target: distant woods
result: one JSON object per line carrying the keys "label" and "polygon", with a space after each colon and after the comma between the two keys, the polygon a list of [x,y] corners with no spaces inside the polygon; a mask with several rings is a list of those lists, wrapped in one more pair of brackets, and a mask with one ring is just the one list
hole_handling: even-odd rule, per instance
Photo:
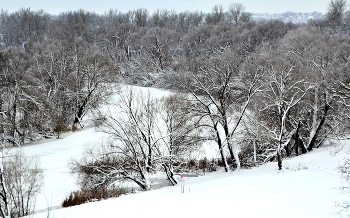
{"label": "distant woods", "polygon": [[1,10],[0,17],[0,140],[2,145],[20,146],[27,141],[45,137],[59,137],[60,133],[83,127],[81,121],[85,115],[107,101],[109,96],[115,91],[111,85],[118,83],[167,89],[186,93],[186,117],[189,112],[196,121],[196,128],[204,128],[207,135],[202,137],[217,144],[222,164],[226,170],[277,160],[281,169],[283,157],[307,152],[324,144],[329,138],[345,138],[348,132],[350,85],[349,71],[350,57],[350,13],[344,0],[330,1],[326,20],[310,20],[307,24],[297,25],[276,20],[254,21],[242,4],[232,4],[228,9],[216,4],[209,14],[199,11],[178,13],[170,10],[160,10],[150,13],[144,8],[123,13],[113,9],[102,15],[82,10],[66,12],[56,16],[40,11],[25,9],[12,13]]}

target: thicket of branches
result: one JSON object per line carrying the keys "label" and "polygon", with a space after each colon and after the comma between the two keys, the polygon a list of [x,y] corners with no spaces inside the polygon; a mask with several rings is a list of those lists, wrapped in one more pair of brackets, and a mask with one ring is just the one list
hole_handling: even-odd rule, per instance
{"label": "thicket of branches", "polygon": [[[85,114],[99,108],[113,91],[109,84],[116,83],[163,88],[181,92],[182,96],[169,98],[166,103],[147,97],[138,100],[131,92],[116,106],[125,113],[123,118],[115,114],[99,114],[99,124],[103,131],[109,133],[114,141],[88,150],[84,160],[76,162],[76,171],[87,173],[84,181],[107,184],[114,179],[131,179],[148,191],[150,187],[147,176],[151,171],[163,168],[174,185],[173,170],[184,147],[204,141],[211,141],[216,144],[221,161],[226,171],[244,166],[249,167],[269,161],[277,161],[281,170],[283,157],[309,152],[335,138],[344,138],[348,136],[350,84],[349,72],[350,54],[350,17],[344,0],[336,0],[330,2],[326,19],[311,21],[307,24],[297,25],[276,20],[252,21],[242,4],[233,4],[227,10],[220,5],[214,6],[211,13],[195,12],[178,13],[166,10],[158,10],[151,14],[145,8],[123,13],[113,9],[101,15],[81,10],[62,13],[56,16],[40,11],[22,9],[14,13],[0,12],[0,144],[19,146],[26,141],[77,128]],[[160,131],[157,126],[161,119],[168,132]],[[97,161],[91,161],[97,154],[102,155]],[[136,103],[140,104],[137,110]]]}
{"label": "thicket of branches", "polygon": [[27,157],[20,151],[5,151],[3,148],[1,152],[0,173],[0,217],[21,217],[30,215],[34,212],[36,201],[36,196],[40,191],[43,184],[43,171],[37,158],[31,158]]}

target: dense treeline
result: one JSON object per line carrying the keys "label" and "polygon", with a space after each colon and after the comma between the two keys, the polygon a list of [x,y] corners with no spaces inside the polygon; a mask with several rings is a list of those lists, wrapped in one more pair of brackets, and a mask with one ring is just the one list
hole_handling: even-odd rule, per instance
{"label": "dense treeline", "polygon": [[[241,4],[233,4],[226,11],[221,5],[214,6],[212,12],[207,14],[199,11],[178,13],[166,10],[158,10],[151,14],[145,8],[123,13],[113,9],[101,15],[81,10],[68,12],[55,16],[43,12],[23,9],[13,13],[0,12],[0,143],[19,146],[26,141],[78,128],[84,115],[106,101],[113,91],[111,84],[120,83],[176,90],[188,94],[177,98],[186,111],[175,116],[185,116],[187,121],[191,120],[191,128],[198,128],[198,136],[193,136],[194,144],[201,140],[212,140],[217,144],[222,163],[226,170],[277,160],[281,170],[283,157],[307,152],[326,143],[331,139],[347,136],[349,116],[348,112],[350,89],[349,79],[350,47],[350,17],[344,0],[337,0],[330,3],[326,20],[315,20],[303,25],[286,24],[277,20],[254,22]],[[151,171],[152,159],[155,155],[166,156],[148,146],[148,156],[144,153],[146,164],[139,165],[142,178],[146,178],[144,171]],[[183,132],[175,144],[191,144],[183,136],[193,134],[192,130],[182,128],[175,133]],[[171,180],[173,175],[167,161],[163,158],[161,164]],[[149,183],[132,177],[142,188],[149,189]],[[137,142],[148,142],[140,128],[131,130],[142,133]],[[137,115],[130,106],[128,114],[132,117]],[[108,119],[101,119],[105,126],[112,125]],[[138,156],[132,166],[140,161]]]}

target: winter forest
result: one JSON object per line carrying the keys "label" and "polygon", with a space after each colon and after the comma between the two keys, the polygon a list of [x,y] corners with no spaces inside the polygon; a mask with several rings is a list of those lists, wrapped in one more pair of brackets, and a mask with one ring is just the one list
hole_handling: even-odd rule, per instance
{"label": "winter forest", "polygon": [[[306,24],[284,23],[278,20],[253,21],[243,4],[236,3],[227,8],[220,5],[213,6],[211,14],[197,11],[179,13],[160,9],[151,14],[143,8],[124,13],[112,9],[102,15],[83,10],[64,12],[57,16],[25,8],[13,13],[0,11],[0,142],[2,154],[0,173],[0,217],[19,217],[27,215],[33,211],[32,198],[40,188],[42,173],[39,164],[20,153],[11,153],[11,148],[20,147],[30,142],[46,138],[60,138],[63,133],[80,131],[85,127],[82,121],[87,117],[93,120],[96,128],[110,137],[88,146],[80,159],[72,159],[68,166],[77,177],[83,192],[95,193],[100,190],[112,191],[116,181],[133,181],[141,190],[150,191],[150,175],[162,171],[171,184],[175,186],[179,182],[175,175],[181,173],[211,172],[220,168],[227,172],[258,166],[270,162],[276,162],[276,169],[282,170],[283,159],[308,153],[318,148],[349,137],[350,112],[350,13],[346,0],[331,0],[324,20],[311,20]],[[133,86],[150,87],[171,91],[171,95],[161,98],[134,90]],[[218,158],[210,159],[198,156],[204,143],[215,143]],[[19,182],[21,175],[27,178]]]}

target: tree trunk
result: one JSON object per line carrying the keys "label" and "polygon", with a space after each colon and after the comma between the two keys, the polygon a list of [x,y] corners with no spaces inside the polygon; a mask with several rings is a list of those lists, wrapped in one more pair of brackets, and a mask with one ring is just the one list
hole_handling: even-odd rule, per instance
{"label": "tree trunk", "polygon": [[[7,191],[4,182],[3,172],[3,168],[1,168],[0,171],[0,179],[1,189],[2,189],[0,193],[4,206],[4,208],[1,206],[0,205],[1,216],[4,217],[11,217],[10,209],[9,208],[7,196]],[[6,215],[7,213],[7,216]]]}
{"label": "tree trunk", "polygon": [[227,162],[223,148],[221,139],[219,133],[218,129],[217,128],[217,122],[214,126],[216,133],[217,137],[217,141],[221,157],[222,161],[224,165],[225,171],[227,172],[229,171],[229,167],[227,163]]}
{"label": "tree trunk", "polygon": [[14,103],[14,104],[12,108],[12,114],[10,114],[11,117],[10,118],[11,126],[9,131],[10,139],[13,146],[14,146],[18,145],[16,143],[15,137],[16,127],[16,120],[17,110],[16,97]]}
{"label": "tree trunk", "polygon": [[290,157],[291,153],[291,151],[289,150],[291,150],[288,144],[286,147],[285,145],[285,149],[287,157]]}
{"label": "tree trunk", "polygon": [[175,186],[178,182],[174,177],[174,174],[170,168],[172,167],[167,166],[164,162],[163,167],[166,173],[168,179],[171,183],[171,184]]}
{"label": "tree trunk", "polygon": [[256,142],[254,139],[253,143],[254,155],[254,166],[256,166],[257,158],[256,146]]}
{"label": "tree trunk", "polygon": [[308,152],[307,151],[303,142],[299,137],[298,139],[298,143],[302,153],[304,154]]}
{"label": "tree trunk", "polygon": [[145,177],[145,190],[147,191],[151,190],[151,185],[149,179],[149,175],[147,171],[146,170]]}
{"label": "tree trunk", "polygon": [[85,108],[87,105],[91,96],[94,91],[94,89],[92,89],[92,90],[88,92],[88,94],[83,101],[83,102],[78,108],[78,110],[75,116],[74,122],[73,125],[73,129],[77,127],[75,126],[79,123],[82,128],[84,127],[80,124],[80,121],[84,113]]}
{"label": "tree trunk", "polygon": [[299,148],[300,144],[299,141],[300,143],[299,135],[300,121],[299,121],[297,129],[295,135],[294,139],[295,141],[295,146],[294,144],[295,148],[295,152],[298,157],[299,153]]}
{"label": "tree trunk", "polygon": [[[5,217],[11,217],[10,214],[10,212],[7,201],[6,196],[6,193],[3,193],[5,194],[3,197],[3,194],[1,194],[2,198],[3,201],[5,205],[3,209],[2,205],[0,208],[0,213],[1,217],[7,218]],[[8,216],[5,215],[7,214]]]}
{"label": "tree trunk", "polygon": [[282,170],[282,157],[280,149],[278,148],[277,152],[277,156],[278,166],[279,170]]}
{"label": "tree trunk", "polygon": [[[233,150],[231,138],[229,135],[228,125],[226,120],[225,119],[223,126],[225,132],[227,145],[230,155],[230,156],[232,160],[232,164],[237,163],[235,164],[237,165],[232,167],[240,166],[239,159],[237,158],[238,156]],[[226,117],[223,118],[226,119]]]}
{"label": "tree trunk", "polygon": [[307,150],[310,151],[314,148],[316,140],[318,136],[318,135],[322,128],[325,122],[328,111],[330,107],[326,102],[324,109],[324,114],[319,125],[318,126],[316,131],[309,143]]}
{"label": "tree trunk", "polygon": [[238,169],[240,169],[241,166],[240,163],[239,155],[237,151],[233,151],[234,159],[235,163],[236,164],[232,166],[235,167]]}
{"label": "tree trunk", "polygon": [[143,190],[148,191],[152,188],[151,187],[149,179],[149,175],[147,171],[148,170],[142,170],[141,175],[142,173],[142,181],[137,180],[135,179],[131,179],[135,182],[140,186]]}
{"label": "tree trunk", "polygon": [[299,155],[299,150],[300,142],[299,135],[300,123],[299,121],[297,128],[295,132],[292,136],[292,138],[294,141],[294,145],[289,148],[289,146],[287,151],[286,149],[287,155],[288,156],[290,156],[294,148],[294,151],[297,156]]}

